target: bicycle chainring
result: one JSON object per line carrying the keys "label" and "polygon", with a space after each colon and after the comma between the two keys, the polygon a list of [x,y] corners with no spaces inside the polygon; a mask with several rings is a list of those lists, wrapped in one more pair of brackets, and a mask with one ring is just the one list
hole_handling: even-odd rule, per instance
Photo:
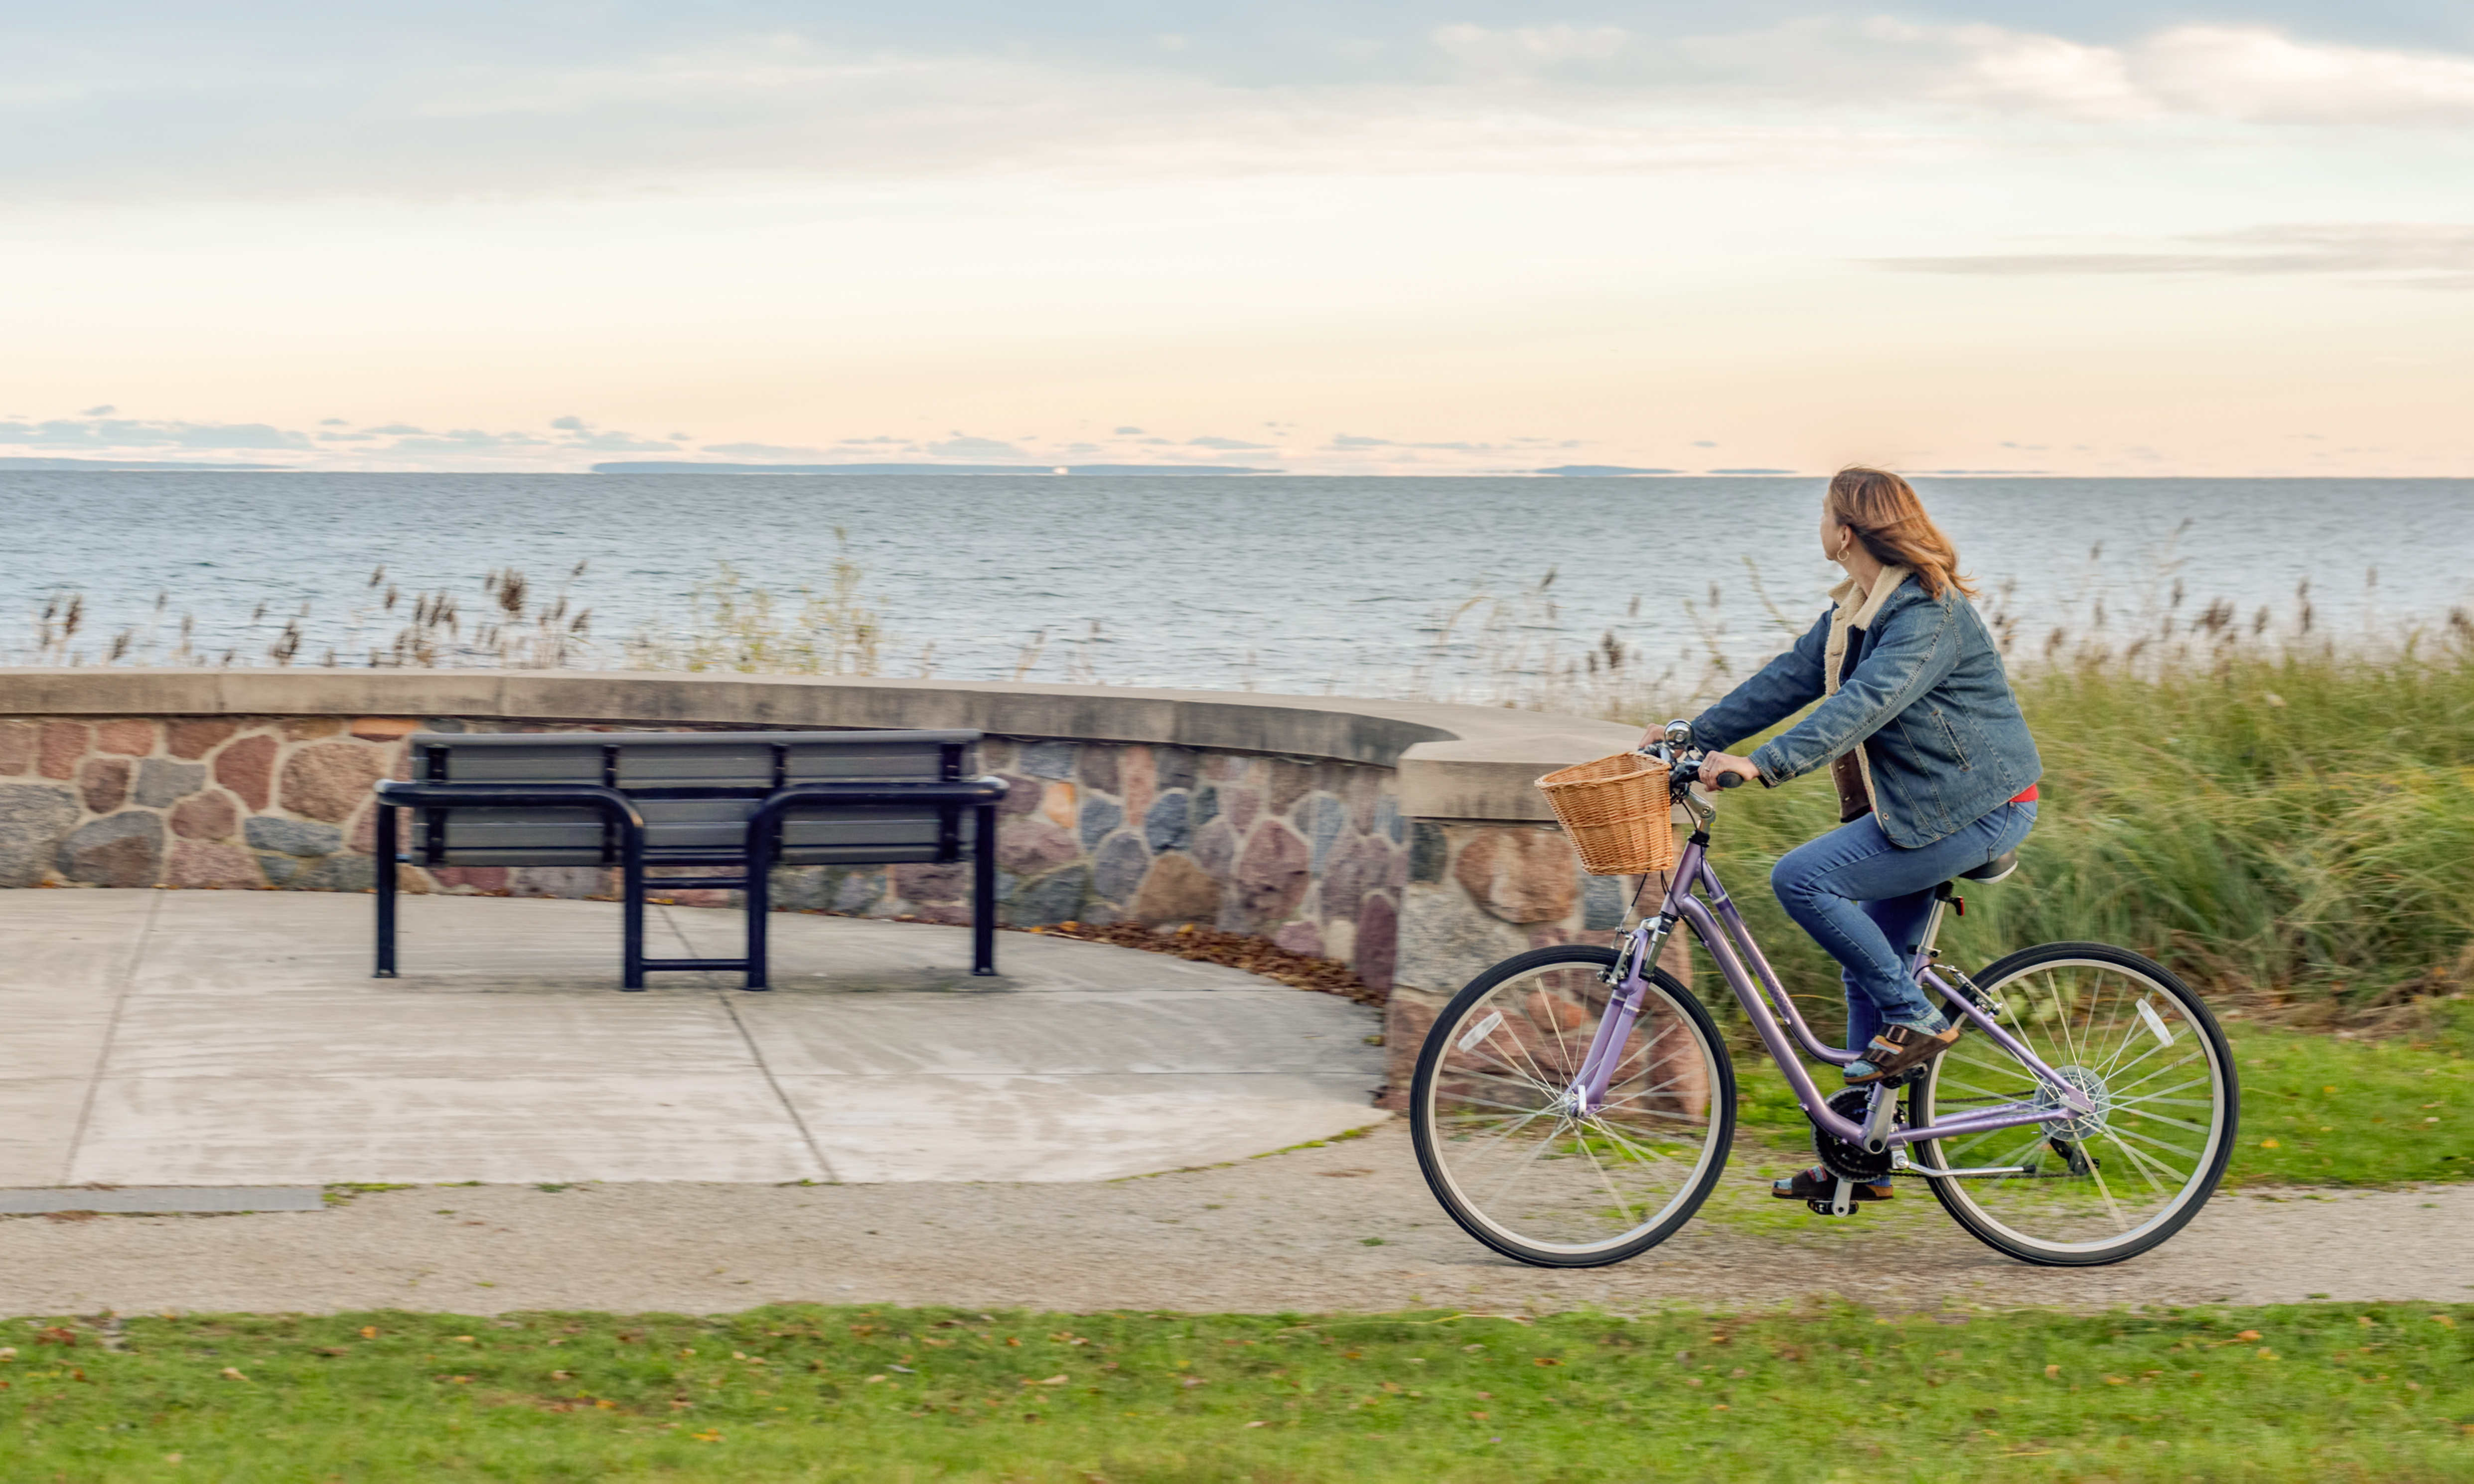
{"label": "bicycle chainring", "polygon": [[[1823,1165],[1840,1178],[1866,1183],[1877,1183],[1888,1179],[1892,1166],[1892,1152],[1870,1153],[1855,1142],[1839,1139],[1815,1123],[1813,1130],[1815,1150]],[[1871,1088],[1858,1087],[1840,1091],[1827,1102],[1830,1110],[1861,1125],[1866,1117]],[[1895,1126],[1904,1126],[1905,1119],[1903,1112]]]}

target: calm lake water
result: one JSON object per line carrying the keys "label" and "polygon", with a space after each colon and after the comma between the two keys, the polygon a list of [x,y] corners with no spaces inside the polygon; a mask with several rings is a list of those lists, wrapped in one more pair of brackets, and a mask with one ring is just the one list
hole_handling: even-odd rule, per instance
{"label": "calm lake water", "polygon": [[[1571,652],[1612,630],[1648,668],[1696,672],[1707,636],[1741,659],[1780,646],[1746,566],[1786,612],[1808,621],[1834,574],[1814,550],[1819,479],[1355,478],[332,474],[0,472],[6,593],[0,649],[22,661],[46,596],[84,592],[87,660],[122,628],[145,625],[164,593],[165,628],[192,613],[200,648],[261,660],[275,633],[306,605],[304,658],[353,662],[397,627],[381,615],[353,615],[378,564],[405,590],[452,589],[473,613],[486,570],[514,563],[542,585],[589,561],[575,590],[604,642],[680,623],[692,586],[723,562],[778,590],[822,582],[843,536],[890,633],[888,674],[910,674],[931,642],[937,676],[1009,679],[1045,631],[1030,678],[1274,690],[1481,695],[1488,645],[1436,641],[1442,617],[1477,593],[1514,600],[1507,634],[1534,649],[1553,639]],[[1918,482],[1972,568],[2038,639],[2055,623],[2085,627],[2101,600],[2115,634],[2182,583],[2187,612],[2219,596],[2289,621],[2305,579],[2322,628],[2386,630],[2474,603],[2474,481],[1981,479]]]}

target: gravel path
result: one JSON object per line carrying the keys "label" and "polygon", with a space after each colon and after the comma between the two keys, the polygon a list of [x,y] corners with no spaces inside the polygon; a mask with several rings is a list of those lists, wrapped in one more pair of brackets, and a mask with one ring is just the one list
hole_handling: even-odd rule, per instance
{"label": "gravel path", "polygon": [[1610,1269],[1546,1273],[1500,1260],[1451,1227],[1418,1179],[1404,1128],[1391,1123],[1364,1137],[1214,1168],[1099,1184],[1013,1185],[436,1186],[370,1193],[322,1212],[220,1216],[0,1219],[0,1312],[17,1315],[174,1309],[287,1311],[392,1307],[479,1313],[549,1308],[716,1312],[778,1302],[1269,1311],[1375,1310],[1423,1304],[1533,1310],[1593,1304],[1628,1312],[1673,1303],[1742,1309],[1833,1296],[1892,1307],[2047,1305],[2090,1310],[2129,1304],[2474,1299],[2474,1185],[2385,1192],[2224,1196],[2159,1252],[2116,1267],[2073,1271],[2025,1267],[1977,1245],[1919,1192],[1834,1222],[1766,1198],[1755,1151],[1740,1154],[1704,1217],[1642,1258]]}

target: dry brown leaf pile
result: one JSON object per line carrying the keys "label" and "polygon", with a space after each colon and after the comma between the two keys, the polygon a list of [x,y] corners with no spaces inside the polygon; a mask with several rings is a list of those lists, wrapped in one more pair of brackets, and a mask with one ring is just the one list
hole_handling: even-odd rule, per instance
{"label": "dry brown leaf pile", "polygon": [[1293,952],[1259,937],[1193,925],[1164,931],[1133,923],[1098,924],[1071,922],[1024,931],[1129,947],[1238,969],[1299,989],[1341,995],[1365,1005],[1381,1006],[1388,994],[1366,985],[1345,963]]}

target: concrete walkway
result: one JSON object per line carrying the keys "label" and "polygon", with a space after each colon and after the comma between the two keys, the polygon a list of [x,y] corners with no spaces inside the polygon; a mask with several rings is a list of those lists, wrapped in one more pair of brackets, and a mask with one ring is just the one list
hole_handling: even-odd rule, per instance
{"label": "concrete walkway", "polygon": [[[617,992],[618,907],[614,903],[434,897],[404,899],[402,979],[369,978],[373,908],[368,897],[288,893],[0,890],[0,1187],[85,1184],[188,1185],[387,1183],[1090,1181],[1237,1159],[1380,1121],[1369,1101],[1383,1073],[1375,1012],[1222,968],[1103,945],[1012,933],[999,939],[1000,980],[970,977],[964,930],[838,918],[777,917],[774,993],[742,993],[736,975],[659,974],[647,993]],[[718,957],[738,950],[737,913],[654,907],[652,952]]]}
{"label": "concrete walkway", "polygon": [[2377,1192],[2221,1196],[2169,1244],[2121,1265],[2094,1269],[2030,1268],[1980,1246],[1918,1191],[1835,1223],[1770,1199],[1758,1150],[1740,1149],[1714,1199],[1673,1239],[1632,1261],[1604,1269],[1537,1270],[1501,1259],[1454,1228],[1419,1178],[1405,1127],[1395,1119],[1368,1137],[1211,1168],[1101,1184],[885,1184],[817,1187],[708,1184],[426,1187],[369,1193],[325,1210],[244,1215],[0,1218],[0,1315],[188,1310],[303,1311],[395,1307],[473,1313],[570,1308],[714,1312],[785,1302],[1109,1309],[1370,1311],[1435,1304],[1489,1312],[1542,1311],[1592,1303],[1624,1313],[1681,1304],[1733,1312],[1835,1297],[1898,1309],[2054,1307],[2093,1311],[2131,1304],[2389,1300],[2474,1301],[2474,1185]]}

